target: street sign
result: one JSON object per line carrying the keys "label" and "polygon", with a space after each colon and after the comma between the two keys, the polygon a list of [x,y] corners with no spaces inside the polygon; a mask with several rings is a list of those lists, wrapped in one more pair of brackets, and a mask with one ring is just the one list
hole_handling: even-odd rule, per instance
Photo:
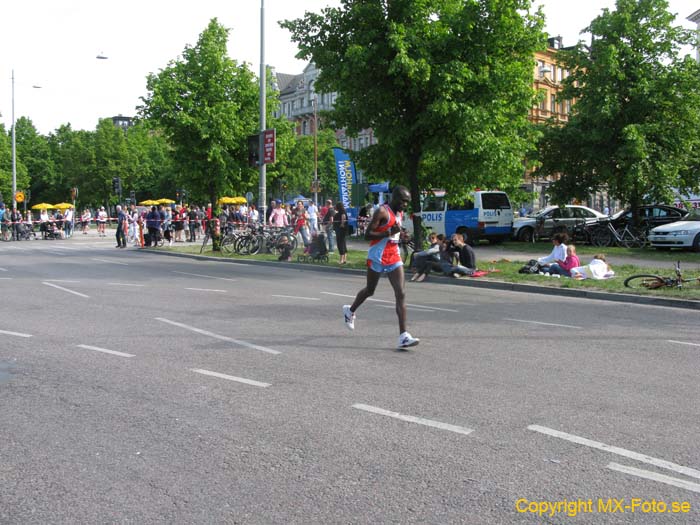
{"label": "street sign", "polygon": [[263,160],[264,164],[271,164],[275,163],[276,159],[276,129],[268,129],[263,132],[263,140],[264,156]]}
{"label": "street sign", "polygon": [[19,203],[20,203],[24,202],[25,198],[25,196],[23,192],[21,191],[17,191],[15,194],[15,201]]}

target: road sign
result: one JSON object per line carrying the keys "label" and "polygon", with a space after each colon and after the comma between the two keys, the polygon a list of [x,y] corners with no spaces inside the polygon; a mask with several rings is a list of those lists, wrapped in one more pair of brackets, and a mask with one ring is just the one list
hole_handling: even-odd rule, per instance
{"label": "road sign", "polygon": [[24,202],[25,198],[25,196],[23,192],[21,191],[17,191],[15,194],[15,201],[19,203],[20,203]]}
{"label": "road sign", "polygon": [[276,129],[268,129],[263,132],[263,137],[264,145],[263,143],[264,155],[263,162],[266,164],[271,164],[275,163],[276,159]]}

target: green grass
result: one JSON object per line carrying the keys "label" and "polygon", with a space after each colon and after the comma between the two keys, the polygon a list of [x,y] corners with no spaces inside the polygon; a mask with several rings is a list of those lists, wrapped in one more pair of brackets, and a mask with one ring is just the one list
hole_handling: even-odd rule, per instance
{"label": "green grass", "polygon": [[[659,275],[669,277],[673,276],[675,261],[698,262],[698,254],[678,252],[668,253],[654,253],[650,250],[615,248],[606,248],[604,252],[610,260],[620,256],[642,258],[648,260],[657,260],[661,263],[656,267],[642,267],[629,264],[614,265],[615,277],[608,280],[586,280],[578,281],[566,278],[554,278],[537,275],[518,274],[518,270],[522,267],[523,263],[506,260],[492,261],[478,259],[479,269],[499,271],[478,279],[517,283],[532,284],[551,287],[592,290],[663,297],[700,300],[700,284],[696,283],[689,284],[681,290],[670,288],[654,290],[635,290],[624,287],[624,280],[631,275],[642,273]],[[234,259],[244,259],[277,262],[277,256],[270,254],[262,254],[251,256],[230,255],[212,251],[209,244],[202,255]],[[366,250],[349,250],[345,268],[366,269]],[[547,244],[513,243],[512,249],[518,251],[541,255],[546,251]],[[593,255],[602,251],[599,247],[577,246],[577,251],[583,262],[587,262]],[[158,250],[185,253],[199,254],[200,246],[159,247]],[[291,264],[314,265],[319,263],[299,263],[296,258],[302,253],[298,248],[292,256]],[[329,256],[330,260],[326,265],[338,267],[338,252]],[[699,271],[687,271],[685,278],[700,276]],[[444,278],[435,274],[431,279]]]}

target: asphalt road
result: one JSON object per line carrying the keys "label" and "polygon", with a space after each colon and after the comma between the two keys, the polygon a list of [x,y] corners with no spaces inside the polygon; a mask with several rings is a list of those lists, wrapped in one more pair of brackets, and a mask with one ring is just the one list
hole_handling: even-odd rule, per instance
{"label": "asphalt road", "polygon": [[[111,239],[0,243],[0,284],[3,299],[0,326],[0,523],[684,523],[700,523],[700,413],[698,313],[688,310],[408,282],[409,327],[422,343],[408,353],[394,350],[398,333],[390,285],[383,279],[375,296],[359,309],[354,333],[343,325],[341,310],[363,284],[362,277],[168,257],[131,248],[116,250]],[[581,500],[576,518],[567,516],[564,505],[539,517],[530,502],[557,502]],[[669,512],[675,502],[681,513],[659,513],[661,501]]]}

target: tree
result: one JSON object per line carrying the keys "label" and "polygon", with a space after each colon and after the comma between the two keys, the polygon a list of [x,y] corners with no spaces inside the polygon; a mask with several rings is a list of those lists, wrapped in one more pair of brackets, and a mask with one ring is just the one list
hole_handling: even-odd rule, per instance
{"label": "tree", "polygon": [[592,191],[606,189],[611,195],[632,207],[637,223],[636,208],[645,201],[671,201],[674,190],[684,193],[698,190],[697,158],[700,151],[700,93],[698,64],[689,57],[679,58],[679,48],[693,41],[692,32],[672,25],[674,19],[665,0],[617,0],[614,12],[606,9],[584,31],[591,32],[592,40],[590,48],[581,43],[569,50],[561,50],[557,59],[572,73],[564,82],[563,99],[577,100],[565,126],[548,125],[540,145],[541,174],[562,176],[550,189],[555,200],[564,202],[574,197],[583,199]]}
{"label": "tree", "polygon": [[[31,189],[31,198],[36,202],[40,201],[36,199],[41,196],[45,188],[45,181],[53,178],[54,170],[54,164],[51,158],[47,138],[38,133],[31,120],[25,117],[20,117],[16,123],[16,144],[18,167],[18,189]],[[25,186],[20,185],[19,174],[21,165],[26,174]]]}
{"label": "tree", "polygon": [[140,115],[160,128],[171,144],[177,171],[172,174],[174,183],[187,186],[196,197],[207,196],[211,202],[216,202],[217,196],[232,189],[238,189],[249,184],[250,171],[247,165],[247,136],[257,132],[258,112],[258,97],[255,77],[245,64],[241,65],[227,57],[228,30],[212,19],[194,47],[186,46],[180,59],[171,61],[168,66],[157,74],[150,74],[147,79],[148,95],[142,98],[144,104],[140,109]]}
{"label": "tree", "polygon": [[[341,8],[325,8],[321,14],[307,13],[303,18],[282,23],[299,45],[299,58],[310,58],[322,70],[315,86],[317,90],[338,93],[332,117],[336,127],[345,127],[351,136],[366,128],[372,128],[379,143],[353,155],[369,176],[407,185],[411,191],[413,208],[419,211],[421,190],[442,186],[454,200],[463,199],[476,187],[516,188],[521,184],[524,171],[522,161],[535,139],[526,117],[535,100],[532,85],[534,51],[545,47],[542,13],[529,14],[530,0],[400,0],[343,0]],[[415,231],[420,232],[420,215],[414,215]]]}
{"label": "tree", "polygon": [[55,170],[46,181],[46,185],[41,194],[41,199],[50,202],[56,202],[69,199],[69,187],[79,187],[79,196],[81,203],[95,205],[105,202],[108,196],[104,183],[96,176],[97,170],[95,155],[95,132],[81,130],[75,131],[68,124],[60,126],[54,133],[49,135],[48,141]]}

